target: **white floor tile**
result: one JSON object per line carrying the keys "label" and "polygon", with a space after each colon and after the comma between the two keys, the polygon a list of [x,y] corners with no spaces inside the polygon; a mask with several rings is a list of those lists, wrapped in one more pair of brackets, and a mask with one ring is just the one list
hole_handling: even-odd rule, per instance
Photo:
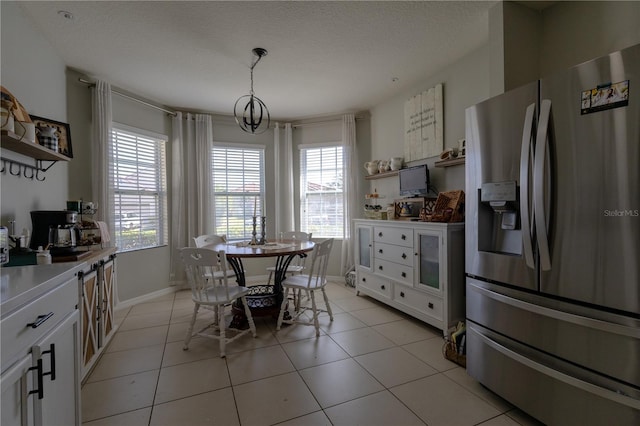
{"label": "white floor tile", "polygon": [[473,393],[486,401],[493,406],[499,411],[503,413],[511,410],[514,408],[511,404],[494,393],[490,391],[468,375],[465,369],[461,367],[458,367],[447,371],[444,374]]}
{"label": "white floor tile", "polygon": [[295,418],[318,411],[320,407],[300,376],[295,372],[251,382],[234,387],[235,397],[241,424],[246,425],[270,425]]}
{"label": "white floor tile", "polygon": [[83,426],[124,426],[122,425],[131,426],[147,426],[149,423],[152,407],[141,409],[120,414],[89,422],[82,422]]}
{"label": "white floor tile", "polygon": [[396,347],[388,349],[374,352],[353,358],[387,388],[435,374],[437,371],[401,348]]}
{"label": "white floor tile", "polygon": [[417,321],[406,319],[395,321],[373,326],[372,328],[398,345],[402,345],[441,336],[442,336],[440,331],[426,324]]}
{"label": "white floor tile", "polygon": [[171,317],[171,311],[168,310],[163,312],[157,312],[128,316],[120,325],[119,331],[126,331],[145,328],[162,325],[168,325]]}
{"label": "white floor tile", "polygon": [[158,404],[203,393],[231,386],[225,360],[221,358],[213,358],[209,359],[167,367],[161,370],[157,387],[154,404]]}
{"label": "white floor tile", "polygon": [[156,370],[160,368],[165,345],[163,344],[116,352],[104,353],[86,382],[93,382],[122,376],[152,370]]}
{"label": "white floor tile", "polygon": [[154,406],[150,424],[151,426],[204,425],[236,426],[240,424],[236,410],[234,400],[234,396],[230,388],[227,388],[219,390],[197,395]]}
{"label": "white floor tile", "polygon": [[336,333],[344,331],[367,327],[364,323],[348,313],[338,313],[334,315],[334,320],[330,321],[328,317],[321,317],[319,320],[320,327],[325,333],[330,334]]}
{"label": "white floor tile", "polygon": [[89,421],[151,406],[153,401],[159,370],[145,372],[87,384],[82,388],[82,422]]}
{"label": "white floor tile", "polygon": [[335,341],[351,356],[356,356],[375,351],[389,348],[394,346],[393,342],[383,336],[371,328],[367,327],[365,328],[357,329],[334,334],[333,333],[330,337]]}
{"label": "white floor tile", "polygon": [[330,407],[325,410],[329,418],[334,426],[344,426],[361,425],[374,426],[397,425],[410,426],[414,425],[419,426],[424,426],[424,423],[395,397],[387,390],[353,400],[336,406]]}
{"label": "white floor tile", "polygon": [[352,359],[345,359],[302,370],[300,374],[309,388],[320,404],[324,408],[338,404],[383,390],[383,386],[368,373],[365,369]]}
{"label": "white floor tile", "polygon": [[499,411],[489,404],[442,374],[438,374],[389,389],[398,399],[426,423],[430,425],[449,425],[472,426],[500,415]]}
{"label": "white floor tile", "polygon": [[403,315],[398,311],[388,309],[390,308],[379,306],[363,309],[350,312],[353,316],[360,320],[369,326],[377,325],[399,320],[404,319]]}
{"label": "white floor tile", "polygon": [[320,336],[320,337],[283,344],[282,346],[294,365],[296,369],[300,370],[306,368],[342,359],[349,358],[349,356],[340,346],[327,336]]}
{"label": "white floor tile", "polygon": [[429,339],[401,346],[406,350],[431,366],[441,372],[453,369],[459,367],[455,363],[444,358],[442,350],[444,343],[444,339],[440,337]]}
{"label": "white floor tile", "polygon": [[231,382],[235,385],[295,371],[295,369],[282,347],[278,345],[227,355],[227,363]]}
{"label": "white floor tile", "polygon": [[133,349],[156,345],[165,343],[168,329],[167,325],[162,326],[152,327],[143,329],[127,331],[118,331],[107,348],[106,353]]}
{"label": "white floor tile", "polygon": [[211,358],[220,357],[219,342],[211,339],[207,339],[200,337],[191,339],[188,350],[183,350],[184,344],[182,341],[166,343],[165,351],[162,363],[163,368],[169,366]]}
{"label": "white floor tile", "polygon": [[306,415],[287,421],[278,424],[278,426],[332,426],[331,422],[323,411],[319,411]]}
{"label": "white floor tile", "polygon": [[143,303],[133,306],[129,312],[128,316],[132,316],[151,313],[164,312],[171,312],[173,304],[173,300],[166,300],[164,301]]}

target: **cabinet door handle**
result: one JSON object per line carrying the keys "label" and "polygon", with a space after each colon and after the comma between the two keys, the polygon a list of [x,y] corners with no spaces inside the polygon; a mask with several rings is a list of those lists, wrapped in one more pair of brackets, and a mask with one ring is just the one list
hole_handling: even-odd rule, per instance
{"label": "cabinet door handle", "polygon": [[406,240],[406,235],[404,234],[402,234],[401,237],[402,240]]}
{"label": "cabinet door handle", "polygon": [[405,296],[404,292],[400,292],[400,296],[404,298]]}
{"label": "cabinet door handle", "polygon": [[381,264],[379,267],[379,270],[383,270],[383,266]]}
{"label": "cabinet door handle", "polygon": [[28,371],[36,370],[38,387],[33,390],[28,392],[29,395],[33,394],[37,394],[39,399],[43,399],[44,394],[43,391],[43,373],[42,360],[41,358],[37,360],[37,366],[28,368]]}
{"label": "cabinet door handle", "polygon": [[381,285],[380,288],[383,290],[385,290],[385,285]]}
{"label": "cabinet door handle", "polygon": [[428,308],[433,309],[434,307],[433,303],[431,302],[428,303]]}
{"label": "cabinet door handle", "polygon": [[366,282],[366,278],[364,276],[361,280],[364,282]]}
{"label": "cabinet door handle", "polygon": [[381,249],[379,249],[379,253],[382,254],[383,252],[383,250]]}
{"label": "cabinet door handle", "polygon": [[403,278],[406,278],[406,273],[404,272],[402,272],[401,275]]}
{"label": "cabinet door handle", "polygon": [[378,236],[381,237],[383,236],[383,233],[381,232],[379,232]]}
{"label": "cabinet door handle", "polygon": [[401,259],[406,259],[407,257],[407,256],[404,252],[401,257],[403,258]]}
{"label": "cabinet door handle", "polygon": [[50,371],[45,373],[43,371],[42,376],[46,376],[50,374],[52,382],[56,380],[55,351],[55,344],[51,343],[53,344],[50,344],[50,349],[46,351],[42,351],[42,355],[46,354],[50,354],[50,367],[51,367]]}
{"label": "cabinet door handle", "polygon": [[35,329],[41,325],[51,317],[55,314],[51,312],[47,314],[39,315],[33,323],[28,323],[27,326]]}

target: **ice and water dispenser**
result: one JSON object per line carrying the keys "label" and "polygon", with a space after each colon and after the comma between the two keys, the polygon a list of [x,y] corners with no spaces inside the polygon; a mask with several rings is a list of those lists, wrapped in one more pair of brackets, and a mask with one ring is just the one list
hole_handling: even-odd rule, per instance
{"label": "ice and water dispenser", "polygon": [[516,181],[508,182],[499,182],[483,183],[479,190],[478,223],[478,250],[503,254],[522,255],[522,239],[520,221],[520,213],[519,190]]}

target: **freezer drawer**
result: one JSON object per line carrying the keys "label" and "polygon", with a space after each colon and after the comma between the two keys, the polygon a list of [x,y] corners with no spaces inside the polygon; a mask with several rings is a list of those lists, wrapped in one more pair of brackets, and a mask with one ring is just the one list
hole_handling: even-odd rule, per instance
{"label": "freezer drawer", "polygon": [[555,356],[629,384],[640,389],[640,365],[637,361],[640,357],[640,324],[639,320],[564,302],[467,278],[467,318],[498,333]]}
{"label": "freezer drawer", "polygon": [[501,336],[469,321],[467,328],[467,372],[481,383],[519,408],[548,425],[625,425],[640,424],[640,396],[638,390],[562,361]]}

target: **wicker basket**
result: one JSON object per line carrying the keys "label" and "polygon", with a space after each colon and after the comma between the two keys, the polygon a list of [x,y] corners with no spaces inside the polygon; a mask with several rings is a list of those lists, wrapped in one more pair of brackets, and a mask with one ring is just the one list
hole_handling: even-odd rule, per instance
{"label": "wicker basket", "polygon": [[449,339],[446,339],[443,348],[443,354],[445,358],[465,368],[466,368],[466,355],[458,354],[455,342]]}
{"label": "wicker basket", "polygon": [[426,220],[432,222],[460,222],[464,221],[464,202],[465,198],[464,191],[460,190],[455,191],[440,192],[431,215],[426,215]]}

